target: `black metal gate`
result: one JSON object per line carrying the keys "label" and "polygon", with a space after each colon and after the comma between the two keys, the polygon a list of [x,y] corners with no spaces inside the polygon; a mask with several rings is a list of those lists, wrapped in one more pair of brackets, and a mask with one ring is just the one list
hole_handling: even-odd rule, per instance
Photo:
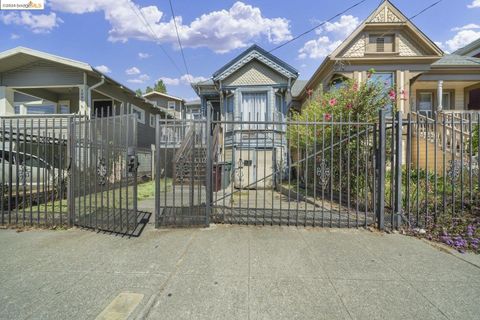
{"label": "black metal gate", "polygon": [[206,119],[161,119],[156,126],[156,180],[156,212],[155,216],[156,226],[202,226],[209,224],[207,211],[209,202],[207,198],[209,186],[210,167],[206,164],[211,163],[211,139],[207,129],[209,127]]}
{"label": "black metal gate", "polygon": [[128,234],[134,232],[137,226],[137,177],[136,172],[138,164],[136,149],[137,145],[137,120],[134,114],[88,119],[79,119],[73,122],[71,128],[71,174],[69,204],[73,224],[83,227]]}
{"label": "black metal gate", "polygon": [[[351,119],[321,119],[309,122],[296,122],[279,117],[272,120],[256,121],[246,121],[244,116],[237,119],[213,118],[210,111],[205,119],[161,120],[157,123],[156,152],[156,226],[190,226],[207,225],[211,222],[262,225],[287,225],[349,227],[369,226],[377,223],[376,196],[378,164],[376,163],[378,142],[382,137],[378,135],[378,122],[367,123]],[[305,140],[303,136],[308,132],[314,138]]]}

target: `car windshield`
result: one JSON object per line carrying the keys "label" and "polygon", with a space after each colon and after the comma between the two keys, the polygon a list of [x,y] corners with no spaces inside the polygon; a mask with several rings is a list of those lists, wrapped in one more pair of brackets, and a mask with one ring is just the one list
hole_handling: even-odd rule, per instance
{"label": "car windshield", "polygon": [[11,154],[9,151],[1,150],[0,153],[0,162],[7,161],[5,162],[10,162]]}
{"label": "car windshield", "polygon": [[42,160],[36,157],[32,156],[28,154],[18,153],[17,155],[19,164],[23,165],[23,164],[28,167],[34,167],[45,168],[49,166]]}

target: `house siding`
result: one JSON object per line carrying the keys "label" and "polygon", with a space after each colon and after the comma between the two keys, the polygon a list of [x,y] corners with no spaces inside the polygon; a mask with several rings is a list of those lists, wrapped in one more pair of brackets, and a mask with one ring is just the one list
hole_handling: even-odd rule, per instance
{"label": "house siding", "polygon": [[79,85],[83,83],[83,73],[77,69],[67,67],[63,67],[53,63],[42,61],[19,68],[8,72],[3,73],[1,78],[2,85],[9,86],[44,86],[67,85]]}
{"label": "house siding", "polygon": [[223,85],[226,86],[236,86],[267,85],[271,85],[281,83],[286,83],[288,80],[284,77],[273,70],[267,66],[257,61],[254,60],[244,66],[234,73],[229,77],[224,80]]}
{"label": "house siding", "polygon": [[345,52],[344,57],[363,57],[365,53],[366,47],[366,39],[365,35],[362,34],[353,41],[351,45],[346,48]]}
{"label": "house siding", "polygon": [[[443,92],[452,92],[454,96],[451,102],[452,104],[452,110],[462,110],[466,109],[465,94],[465,83],[459,82],[444,82],[443,87]],[[437,105],[437,82],[417,82],[412,85],[412,111],[416,110],[417,95],[419,91],[425,91],[432,92],[433,94],[434,107],[438,106]]]}

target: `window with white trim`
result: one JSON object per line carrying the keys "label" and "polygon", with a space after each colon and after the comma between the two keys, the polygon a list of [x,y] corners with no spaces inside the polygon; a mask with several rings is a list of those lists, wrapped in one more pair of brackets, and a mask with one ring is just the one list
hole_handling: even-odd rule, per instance
{"label": "window with white trim", "polygon": [[154,128],[155,128],[155,122],[156,116],[154,114],[150,114],[150,119],[149,117],[150,121],[150,126]]}
{"label": "window with white trim", "polygon": [[393,34],[388,35],[382,34],[370,34],[368,43],[367,48],[367,53],[393,53],[395,50],[395,35]]}
{"label": "window with white trim", "polygon": [[138,107],[134,105],[132,105],[132,114],[138,115],[137,116],[137,121],[140,123],[145,124],[145,111]]}
{"label": "window with white trim", "polygon": [[168,101],[168,105],[167,103],[168,109],[175,109],[176,105],[176,102],[174,101]]}

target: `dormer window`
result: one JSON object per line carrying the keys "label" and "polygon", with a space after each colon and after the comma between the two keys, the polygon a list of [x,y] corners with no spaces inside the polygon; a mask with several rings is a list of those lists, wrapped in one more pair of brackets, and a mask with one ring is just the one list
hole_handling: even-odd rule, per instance
{"label": "dormer window", "polygon": [[374,34],[370,34],[367,49],[367,53],[391,53],[395,52],[395,48],[394,43],[395,37],[394,35]]}
{"label": "dormer window", "polygon": [[376,40],[376,51],[379,52],[385,52],[385,38],[383,37],[377,37]]}

